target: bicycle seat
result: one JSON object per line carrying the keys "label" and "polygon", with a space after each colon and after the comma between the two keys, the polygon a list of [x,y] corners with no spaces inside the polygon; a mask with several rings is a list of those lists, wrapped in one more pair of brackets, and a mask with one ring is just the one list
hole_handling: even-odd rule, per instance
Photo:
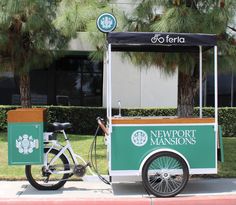
{"label": "bicycle seat", "polygon": [[69,129],[67,128],[71,128],[71,123],[67,122],[63,123],[55,122],[53,123],[52,124],[52,125],[55,131],[64,130]]}

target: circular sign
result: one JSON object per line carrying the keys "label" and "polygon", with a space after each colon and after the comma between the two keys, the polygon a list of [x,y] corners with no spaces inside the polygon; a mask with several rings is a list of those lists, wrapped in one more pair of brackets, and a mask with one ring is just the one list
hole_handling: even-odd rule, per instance
{"label": "circular sign", "polygon": [[134,145],[139,147],[143,146],[147,143],[148,139],[148,136],[146,132],[142,130],[138,130],[134,131],[131,137],[131,140]]}
{"label": "circular sign", "polygon": [[109,13],[104,13],[102,14],[98,17],[98,18],[96,22],[98,28],[101,32],[106,33],[113,31],[116,27],[117,26],[117,22],[116,17]]}

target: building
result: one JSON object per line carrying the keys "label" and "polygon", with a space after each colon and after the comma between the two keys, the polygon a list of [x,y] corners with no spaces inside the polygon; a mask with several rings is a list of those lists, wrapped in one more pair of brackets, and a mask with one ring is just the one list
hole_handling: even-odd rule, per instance
{"label": "building", "polygon": [[[53,63],[52,65],[47,68],[30,71],[32,102],[35,105],[64,105],[87,106],[106,106],[106,71],[102,62],[93,62],[88,59],[88,53],[94,49],[90,44],[86,37],[87,33],[78,33],[78,37],[70,42],[67,54]],[[135,67],[132,63],[124,59],[120,53],[113,53],[113,67],[112,76],[114,84],[113,88],[113,103],[114,108],[118,106],[117,102],[120,101],[122,107],[177,107],[177,85],[178,83],[177,72],[170,76],[167,75],[159,69],[154,67],[146,68]],[[17,76],[10,72],[0,73],[0,91],[3,95],[0,99],[0,104],[7,105],[16,105],[20,103],[18,80]],[[219,74],[219,106],[235,106],[236,102],[236,81],[234,72]],[[204,81],[204,90],[203,96],[204,106],[213,106],[213,79],[210,73]],[[126,12],[130,11],[133,7],[133,1],[129,0],[114,0],[112,6],[118,6]]]}

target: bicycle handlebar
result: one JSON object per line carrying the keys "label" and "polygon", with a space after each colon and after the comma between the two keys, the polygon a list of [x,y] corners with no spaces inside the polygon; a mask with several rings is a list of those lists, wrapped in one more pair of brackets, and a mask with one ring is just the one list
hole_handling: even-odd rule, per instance
{"label": "bicycle handlebar", "polygon": [[99,117],[97,117],[97,121],[99,126],[103,131],[106,135],[109,135],[108,129],[105,127],[103,119]]}

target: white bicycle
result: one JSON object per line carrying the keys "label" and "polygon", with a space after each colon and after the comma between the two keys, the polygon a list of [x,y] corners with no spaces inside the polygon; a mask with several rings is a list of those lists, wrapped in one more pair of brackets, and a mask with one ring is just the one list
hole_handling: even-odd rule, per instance
{"label": "white bicycle", "polygon": [[[44,161],[43,165],[25,165],[25,172],[27,179],[32,186],[39,190],[56,190],[60,188],[65,184],[68,179],[74,175],[78,177],[82,177],[85,175],[87,167],[90,173],[94,175],[94,173],[91,169],[91,164],[83,159],[80,155],[75,153],[65,132],[65,130],[71,127],[71,123],[58,123],[56,122],[52,124],[54,128],[54,132],[48,133],[44,133],[44,142],[45,146],[44,151]],[[61,145],[57,140],[57,134],[58,132],[62,133],[66,142],[66,145]],[[98,122],[100,124],[95,135],[95,140],[98,130],[102,123],[99,117]],[[66,153],[67,151],[71,157],[69,159]],[[95,168],[95,171],[97,174],[96,167],[92,166]],[[92,144],[90,149],[92,148]]]}

